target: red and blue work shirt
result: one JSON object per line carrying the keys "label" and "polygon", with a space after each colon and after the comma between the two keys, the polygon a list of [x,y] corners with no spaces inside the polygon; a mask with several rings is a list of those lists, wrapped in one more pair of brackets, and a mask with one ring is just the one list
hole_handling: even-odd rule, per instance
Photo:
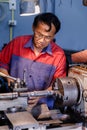
{"label": "red and blue work shirt", "polygon": [[8,70],[10,75],[14,77],[19,78],[22,80],[25,78],[26,83],[29,90],[29,91],[38,90],[44,90],[48,88],[53,80],[58,77],[62,77],[66,76],[66,58],[64,52],[57,44],[53,42],[49,43],[49,45],[45,48],[43,50],[40,55],[36,56],[34,52],[33,41],[33,36],[25,35],[26,36],[21,36],[17,37],[11,41],[6,46],[0,53],[0,68],[3,68]]}

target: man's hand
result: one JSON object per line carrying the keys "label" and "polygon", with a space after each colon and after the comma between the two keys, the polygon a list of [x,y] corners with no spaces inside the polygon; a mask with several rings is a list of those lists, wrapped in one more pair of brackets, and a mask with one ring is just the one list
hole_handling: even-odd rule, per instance
{"label": "man's hand", "polygon": [[36,106],[40,98],[41,97],[29,97],[28,100],[29,107],[34,108],[32,107]]}
{"label": "man's hand", "polygon": [[10,77],[10,76],[7,70],[2,68],[0,68],[0,75],[3,77],[5,77],[8,83],[8,86],[10,86],[10,83],[13,82],[14,82],[14,80],[8,77]]}
{"label": "man's hand", "polygon": [[8,85],[10,88],[12,82],[13,84],[14,82],[14,80],[7,78]]}

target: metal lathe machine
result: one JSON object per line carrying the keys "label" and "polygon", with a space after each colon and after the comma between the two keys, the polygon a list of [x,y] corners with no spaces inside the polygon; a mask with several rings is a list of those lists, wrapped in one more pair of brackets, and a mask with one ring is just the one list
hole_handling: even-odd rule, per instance
{"label": "metal lathe machine", "polygon": [[[22,81],[21,83],[20,79],[17,79],[13,77],[8,76],[8,78],[11,78],[15,80],[15,84],[13,85],[12,86],[13,91],[12,92],[4,93],[0,93],[0,130],[72,130],[76,129],[81,130],[86,130],[87,128],[86,123],[87,125],[87,66],[85,65],[77,65],[69,68],[68,75],[67,77],[63,78],[57,78],[53,83],[53,89],[49,91],[48,90],[29,92],[28,93],[27,88],[24,82]],[[49,110],[45,104],[38,106],[34,109],[34,113],[37,114],[38,114],[38,118],[35,118],[28,106],[27,99],[27,98],[31,96],[37,96],[35,97],[42,96],[53,96],[55,101],[53,110]],[[0,74],[3,77],[7,77],[7,76],[1,73]]]}

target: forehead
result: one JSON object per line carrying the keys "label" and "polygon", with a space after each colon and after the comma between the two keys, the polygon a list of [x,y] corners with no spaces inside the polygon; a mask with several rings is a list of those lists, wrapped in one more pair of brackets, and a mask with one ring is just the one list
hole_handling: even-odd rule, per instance
{"label": "forehead", "polygon": [[[39,22],[37,26],[37,27],[34,28],[34,29],[39,31],[42,32],[53,33],[54,35],[56,30],[54,25],[52,23],[51,26],[51,30],[50,27],[48,25],[42,22]],[[49,31],[49,29],[50,29],[50,30]]]}

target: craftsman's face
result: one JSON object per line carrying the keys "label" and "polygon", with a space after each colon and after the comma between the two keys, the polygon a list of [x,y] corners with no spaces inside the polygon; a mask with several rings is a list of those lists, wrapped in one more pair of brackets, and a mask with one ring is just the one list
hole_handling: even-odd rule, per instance
{"label": "craftsman's face", "polygon": [[47,47],[49,43],[53,40],[55,33],[56,30],[54,25],[52,24],[51,30],[50,31],[46,31],[49,30],[49,26],[45,24],[40,22],[36,28],[33,27],[34,37],[34,46],[39,49],[42,49],[46,47],[46,45]]}

